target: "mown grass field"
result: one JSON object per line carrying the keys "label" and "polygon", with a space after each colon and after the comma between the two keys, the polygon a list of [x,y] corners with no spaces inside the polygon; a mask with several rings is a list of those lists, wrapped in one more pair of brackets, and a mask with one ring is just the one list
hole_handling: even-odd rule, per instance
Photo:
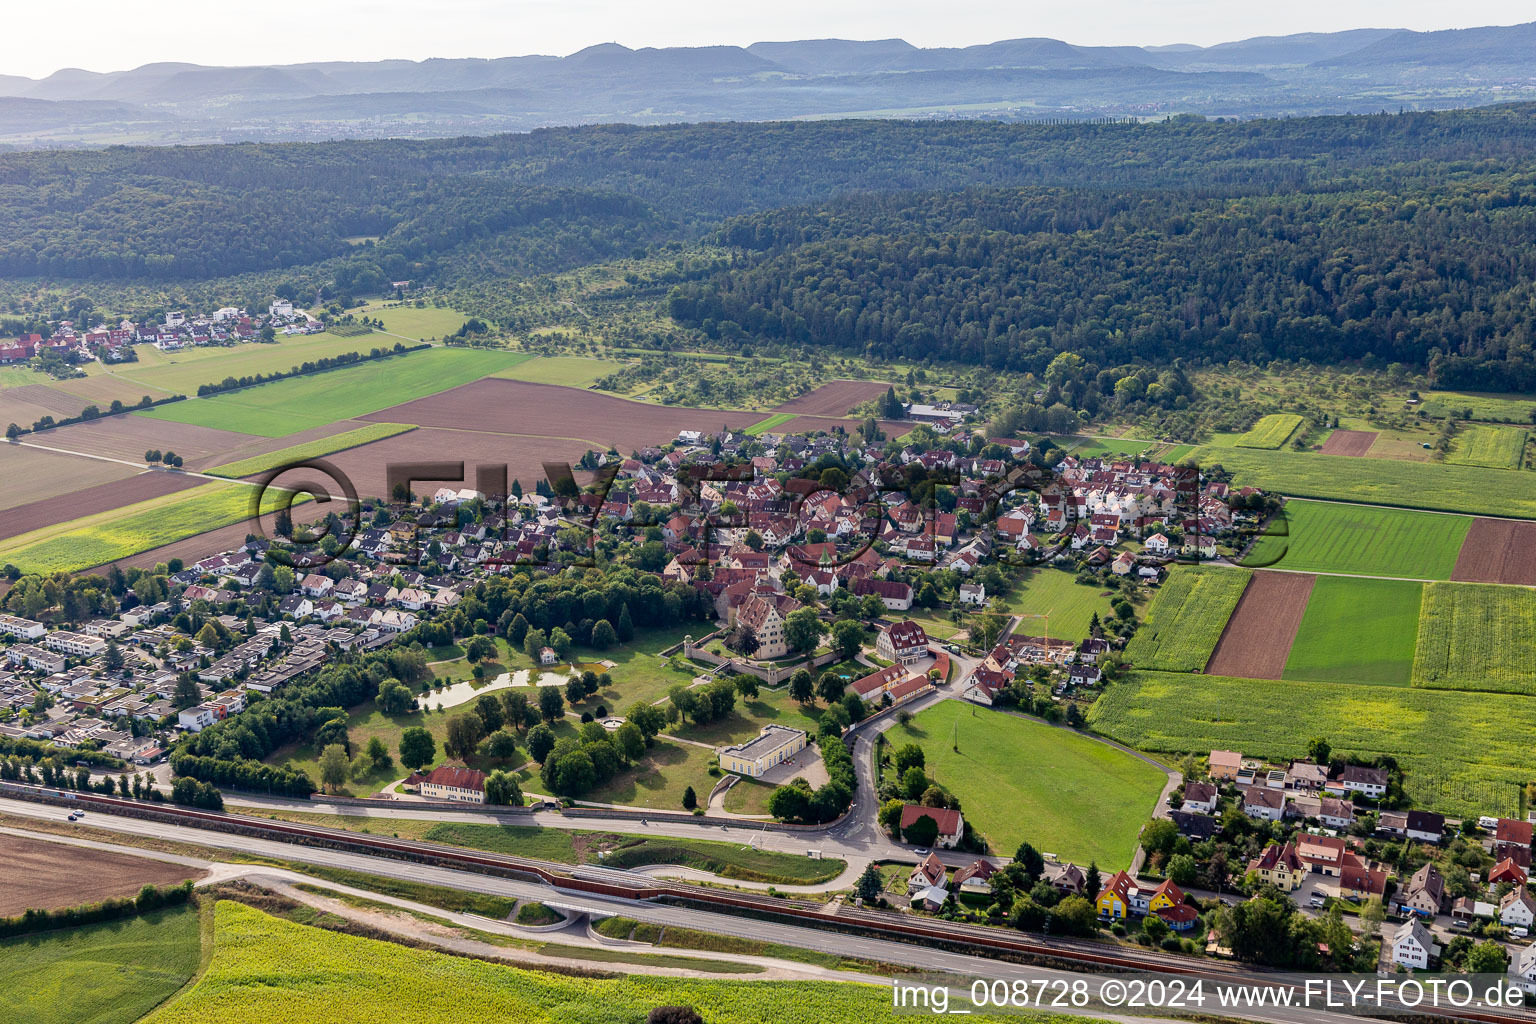
{"label": "mown grass field", "polygon": [[[144,1024],[308,1024],[395,1020],[419,1024],[462,1024],[469,1006],[472,1019],[520,1024],[636,1024],[658,1005],[692,1005],[709,1024],[820,1024],[874,1020],[890,1013],[890,991],[884,986],[832,982],[734,981],[646,977],[581,978],[531,971],[317,929],[274,918],[239,904],[224,901],[217,906],[214,955],[206,973],[190,991],[146,1018]],[[1043,1024],[1062,1024],[1068,1017],[1032,1017]]]}
{"label": "mown grass field", "polygon": [[1149,448],[1149,442],[1137,439],[1126,439],[1091,437],[1058,439],[1069,448],[1072,455],[1080,458],[1101,457],[1131,458]]}
{"label": "mown grass field", "polygon": [[1305,452],[1203,447],[1197,457],[1202,466],[1221,465],[1233,473],[1233,483],[1291,496],[1377,504],[1472,514],[1536,519],[1536,490],[1523,475],[1481,467],[1413,462],[1390,459],[1365,459]]}
{"label": "mown grass field", "polygon": [[1515,693],[1536,696],[1536,664],[1531,655],[1536,642],[1536,590],[1521,587],[1452,583],[1426,584],[1419,628],[1419,645],[1411,677],[1415,687]]}
{"label": "mown grass field", "polygon": [[249,477],[300,461],[332,454],[416,429],[412,424],[375,423],[299,445],[252,457],[205,470],[205,474],[235,479]]}
{"label": "mown grass field", "polygon": [[1287,679],[1407,686],[1410,682],[1419,627],[1421,595],[1424,585],[1418,582],[1321,576],[1316,579],[1282,675]]}
{"label": "mown grass field", "polygon": [[469,319],[467,315],[448,308],[429,306],[418,308],[413,305],[402,305],[386,308],[376,303],[362,310],[362,314],[382,321],[385,330],[391,333],[421,340],[437,340],[455,332]]}
{"label": "mown grass field", "polygon": [[895,725],[884,734],[892,750],[913,741],[924,749],[927,773],[960,799],[966,818],[1000,856],[1011,856],[1021,841],[1082,865],[1094,860],[1107,872],[1129,866],[1140,826],[1151,816],[1166,778],[1161,770],[1127,753],[1067,729],[956,701],[945,701],[916,715],[907,725]]}
{"label": "mown grass field", "polygon": [[490,376],[536,383],[543,383],[577,387],[585,387],[622,367],[622,363],[606,360],[572,356],[538,356],[508,369],[499,371]]}
{"label": "mown grass field", "polygon": [[1138,667],[1183,672],[1201,672],[1210,658],[1252,575],[1245,570],[1210,567],[1173,566],[1148,608],[1144,620],[1126,648],[1126,658]]}
{"label": "mown grass field", "polygon": [[1286,503],[1283,520],[1277,519],[1267,534],[1259,539],[1244,559],[1245,565],[1286,570],[1444,580],[1450,578],[1471,522],[1471,518],[1407,510],[1296,500]]}
{"label": "mown grass field", "polygon": [[15,1024],[132,1024],[182,988],[197,971],[200,954],[199,914],[195,908],[182,907],[118,921],[42,933],[0,941],[0,990],[5,994],[0,1019]]}
{"label": "mown grass field", "polygon": [[1450,450],[1446,456],[1446,463],[1504,469],[1520,469],[1528,431],[1522,428],[1507,426],[1474,426],[1462,430],[1454,439]]}
{"label": "mown grass field", "polygon": [[[244,485],[210,484],[24,534],[0,543],[0,563],[12,562],[28,573],[80,571],[244,520],[249,516],[254,489]],[[264,512],[276,508],[282,495],[272,490],[264,498]]]}
{"label": "mown grass field", "polygon": [[1536,700],[1520,696],[1367,685],[1345,685],[1294,680],[1266,681],[1207,675],[1139,671],[1107,689],[1089,711],[1088,723],[1099,732],[1140,749],[1159,752],[1206,754],[1213,748],[1237,750],[1251,756],[1281,760],[1305,756],[1310,738],[1327,737],[1336,755],[1392,755],[1405,770],[1407,794],[1420,806],[1453,814],[1515,814],[1520,787],[1536,776]]}
{"label": "mown grass field", "polygon": [[[1073,572],[1051,568],[1032,569],[1021,578],[1007,597],[993,604],[992,609],[1012,614],[1027,614],[1019,628],[1020,632],[1031,635],[1043,635],[1047,627],[1051,637],[1079,640],[1087,637],[1092,616],[1097,613],[1104,622],[1113,617],[1113,610],[1102,586],[1086,586],[1076,583]],[[1049,616],[1045,620],[1035,616]]]}
{"label": "mown grass field", "polygon": [[1261,449],[1279,449],[1289,440],[1303,422],[1301,415],[1276,413],[1263,416],[1245,433],[1236,439],[1235,444],[1238,447]]}
{"label": "mown grass field", "polygon": [[207,398],[194,398],[134,414],[175,422],[189,423],[269,437],[278,437],[367,414],[468,383],[531,358],[526,354],[494,350],[434,348],[315,374],[285,379]]}

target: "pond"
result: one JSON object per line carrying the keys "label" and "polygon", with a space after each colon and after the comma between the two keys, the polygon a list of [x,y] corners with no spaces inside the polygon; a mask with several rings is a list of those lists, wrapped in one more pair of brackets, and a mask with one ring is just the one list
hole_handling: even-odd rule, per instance
{"label": "pond", "polygon": [[425,709],[442,709],[455,707],[470,702],[483,694],[514,687],[541,686],[563,686],[569,679],[566,673],[541,672],[535,682],[530,682],[531,670],[525,669],[512,673],[503,673],[489,681],[468,680],[418,696],[418,702]]}

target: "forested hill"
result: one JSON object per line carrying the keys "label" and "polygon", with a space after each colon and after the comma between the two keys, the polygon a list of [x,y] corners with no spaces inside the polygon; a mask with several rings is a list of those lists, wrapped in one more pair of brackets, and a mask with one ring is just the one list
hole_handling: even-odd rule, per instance
{"label": "forested hill", "polygon": [[1469,170],[1390,191],[1375,186],[1220,199],[1186,192],[1123,194],[1035,189],[997,189],[844,202],[753,216],[729,222],[719,238],[755,254],[714,279],[677,288],[669,300],[672,317],[718,336],[743,332],[791,342],[861,351],[889,359],[943,358],[1040,373],[1059,351],[1078,351],[1103,363],[1299,359],[1330,363],[1367,357],[1428,367],[1437,383],[1488,390],[1536,390],[1533,320],[1536,315],[1536,164],[1509,171]]}
{"label": "forested hill", "polygon": [[[571,259],[627,249],[655,237],[698,237],[729,216],[821,201],[850,193],[1029,185],[1118,190],[1190,189],[1213,196],[1333,188],[1342,173],[1373,171],[1386,188],[1416,174],[1432,179],[1487,161],[1524,163],[1536,155],[1536,107],[1511,106],[1458,112],[1219,123],[1190,120],[1140,125],[1011,125],[988,122],[852,121],[557,129],[485,138],[151,148],[0,154],[0,276],[173,282],[300,266],[350,252],[349,239],[379,237],[378,260],[393,254],[393,277],[430,277],[434,256],[513,232],[520,248],[556,234],[571,238]],[[512,271],[550,269],[545,259]],[[562,223],[582,220],[578,240]]]}
{"label": "forested hill", "polygon": [[239,297],[295,282],[289,293],[343,296],[376,292],[393,279],[449,286],[497,281],[643,252],[662,242],[712,240],[740,253],[722,275],[686,285],[670,300],[675,317],[722,337],[751,332],[807,344],[1038,370],[1066,349],[1108,365],[1143,360],[1303,357],[1324,362],[1366,356],[1429,367],[1440,383],[1481,388],[1536,389],[1531,333],[1536,241],[1536,105],[1513,105],[1465,111],[1217,123],[1191,119],[1136,125],[1015,125],[986,122],[849,121],[554,129],[492,138],[155,148],[0,155],[0,278],[180,285],[236,275]]}

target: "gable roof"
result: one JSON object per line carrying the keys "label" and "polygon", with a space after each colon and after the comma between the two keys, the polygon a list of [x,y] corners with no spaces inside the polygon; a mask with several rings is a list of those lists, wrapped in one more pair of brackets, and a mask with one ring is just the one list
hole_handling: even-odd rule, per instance
{"label": "gable roof", "polygon": [[939,835],[944,836],[958,835],[961,828],[962,816],[960,811],[946,808],[933,808],[912,804],[903,805],[899,828],[904,831],[921,817],[927,816],[933,819],[939,828]]}

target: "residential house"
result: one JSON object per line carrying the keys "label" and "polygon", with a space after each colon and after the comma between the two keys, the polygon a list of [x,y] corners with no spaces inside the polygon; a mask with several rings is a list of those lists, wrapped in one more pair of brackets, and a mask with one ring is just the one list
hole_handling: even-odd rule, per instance
{"label": "residential house", "polygon": [[1102,918],[1110,920],[1127,920],[1134,909],[1133,894],[1136,890],[1136,883],[1125,871],[1118,871],[1105,882],[1095,902],[1098,915]]}
{"label": "residential house", "polygon": [[1181,810],[1172,810],[1169,815],[1183,836],[1194,841],[1198,841],[1212,838],[1221,831],[1221,822],[1212,815]]}
{"label": "residential house", "polygon": [[1242,755],[1238,752],[1219,750],[1212,750],[1208,759],[1210,776],[1214,779],[1221,780],[1235,780],[1242,767]]}
{"label": "residential house", "polygon": [[1506,858],[1496,864],[1494,868],[1488,873],[1488,884],[1495,885],[1507,881],[1517,888],[1523,888],[1526,884],[1529,876],[1527,870],[1511,858]]}
{"label": "residential house", "polygon": [[1070,862],[1063,864],[1052,861],[1047,861],[1041,878],[1064,894],[1081,895],[1086,884],[1086,875],[1082,869]]}
{"label": "residential house", "polygon": [[1196,781],[1185,783],[1184,792],[1181,810],[1210,814],[1216,809],[1219,795],[1217,787],[1210,783]]}
{"label": "residential house", "polygon": [[958,598],[961,603],[980,607],[986,603],[986,593],[984,585],[980,583],[962,583],[958,589]]}
{"label": "residential house", "polygon": [[935,853],[930,852],[914,869],[909,877],[908,889],[909,893],[943,884],[946,873],[946,869],[943,863]]}
{"label": "residential house", "polygon": [[1439,843],[1443,837],[1444,829],[1444,816],[1437,813],[1418,810],[1404,811],[1387,811],[1380,814],[1378,825],[1378,833],[1430,842]]}
{"label": "residential house", "polygon": [[1385,893],[1388,875],[1387,871],[1381,867],[1372,865],[1354,853],[1346,853],[1342,859],[1341,872],[1337,886],[1338,895],[1343,898],[1359,901],[1374,897],[1381,898]]}
{"label": "residential house", "polygon": [[1247,872],[1256,875],[1261,882],[1271,885],[1284,892],[1292,892],[1301,885],[1307,871],[1301,863],[1294,843],[1280,844],[1272,843],[1247,864]]}
{"label": "residential house", "polygon": [[1536,996],[1536,941],[1529,946],[1512,955],[1509,968],[1512,983],[1522,989],[1527,995]]}
{"label": "residential house", "polygon": [[427,799],[476,803],[485,803],[484,783],[486,774],[463,766],[443,765],[424,775],[420,782],[420,795]]}
{"label": "residential house", "polygon": [[963,836],[964,822],[961,811],[944,808],[933,808],[909,804],[903,807],[899,827],[903,837],[908,828],[924,816],[931,819],[938,825],[938,834],[933,845],[944,848],[954,848]]}
{"label": "residential house", "polygon": [[910,584],[897,581],[869,578],[855,580],[852,586],[852,594],[862,597],[872,594],[877,595],[888,610],[905,611],[912,607],[913,591]]}
{"label": "residential house", "polygon": [[1289,789],[1307,791],[1322,791],[1328,780],[1328,772],[1326,767],[1308,762],[1291,762],[1285,776],[1285,784]]}
{"label": "residential house", "polygon": [[1428,969],[1431,959],[1440,952],[1433,942],[1430,933],[1419,919],[1413,919],[1403,923],[1393,935],[1390,950],[1391,962],[1413,969],[1424,970]]}
{"label": "residential house", "polygon": [[1296,835],[1294,839],[1298,859],[1311,873],[1337,877],[1341,874],[1343,857],[1347,849],[1345,840],[1337,837],[1317,835],[1303,832]]}
{"label": "residential house", "polygon": [[989,878],[996,872],[996,868],[983,857],[971,864],[955,870],[951,884],[955,886],[963,893],[984,894],[990,892]]}
{"label": "residential house", "polygon": [[1444,880],[1437,868],[1432,864],[1427,863],[1414,874],[1406,886],[1394,895],[1393,908],[1398,914],[1415,914],[1421,917],[1432,919],[1443,911],[1445,906]]}
{"label": "residential house", "polygon": [[1318,820],[1323,824],[1331,828],[1347,830],[1354,824],[1355,816],[1352,803],[1347,800],[1330,797],[1321,797],[1319,803]]}
{"label": "residential house", "polygon": [[928,637],[921,624],[906,619],[881,631],[877,639],[876,650],[878,656],[888,661],[906,663],[911,663],[919,660],[927,655]]}
{"label": "residential house", "polygon": [[1386,794],[1388,785],[1388,772],[1383,769],[1352,765],[1347,765],[1324,787],[1330,792],[1338,794],[1359,794],[1373,800],[1378,799]]}
{"label": "residential house", "polygon": [[1251,786],[1244,790],[1242,807],[1244,814],[1252,818],[1269,821],[1279,821],[1283,819],[1286,800],[1284,792],[1261,786]]}
{"label": "residential house", "polygon": [[1522,886],[1513,890],[1506,895],[1500,903],[1499,920],[1505,926],[1530,930],[1536,922],[1536,899]]}

